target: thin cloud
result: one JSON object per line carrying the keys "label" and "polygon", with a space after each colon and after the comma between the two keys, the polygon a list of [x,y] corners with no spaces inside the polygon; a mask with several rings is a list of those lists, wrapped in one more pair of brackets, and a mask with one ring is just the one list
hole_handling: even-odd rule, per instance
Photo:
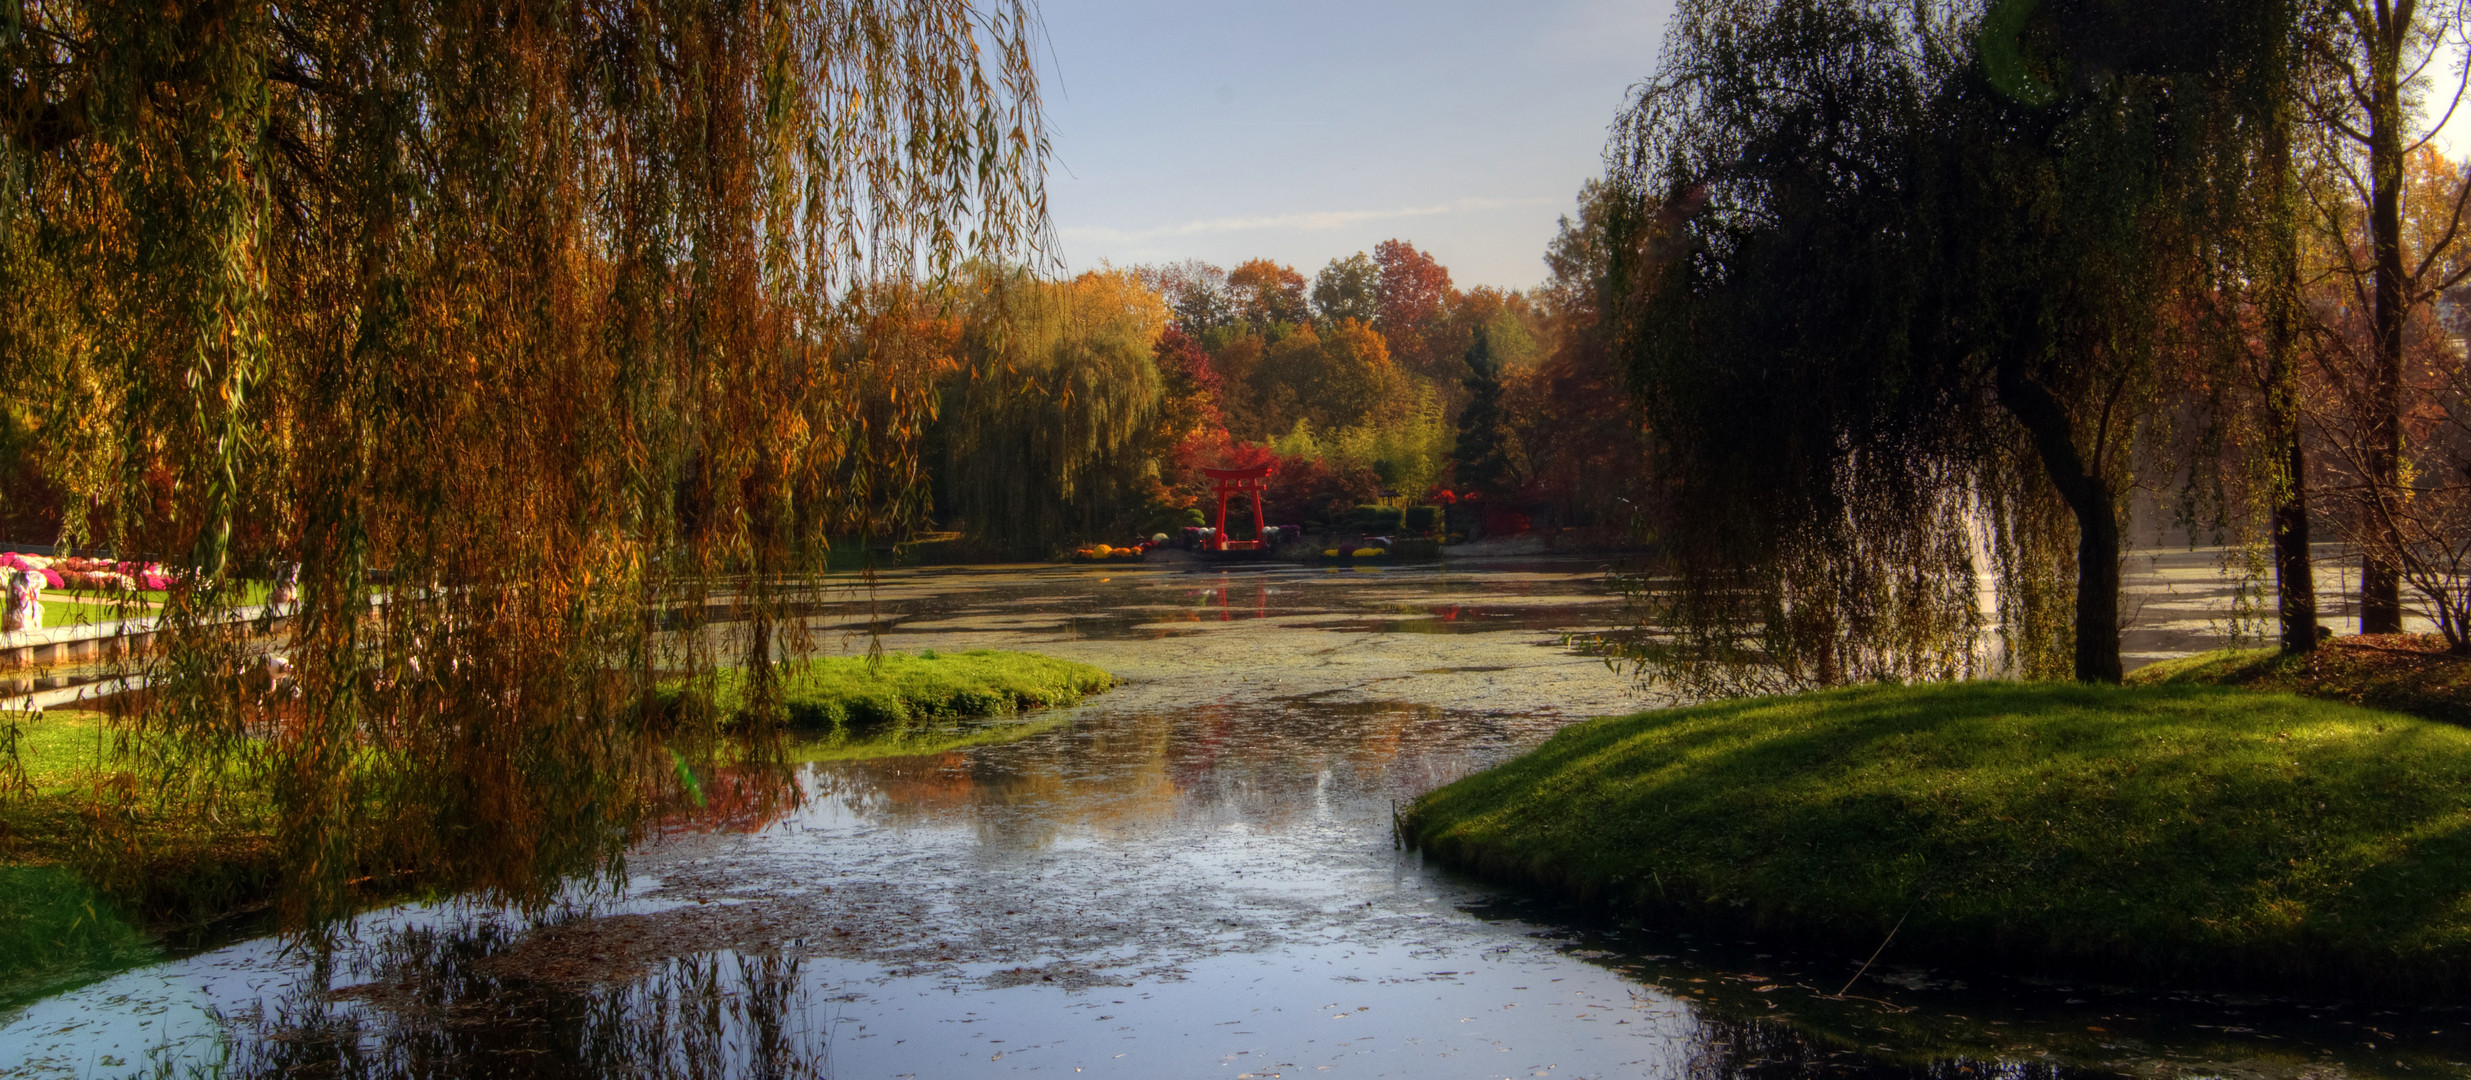
{"label": "thin cloud", "polygon": [[1565,201],[1551,198],[1470,198],[1443,204],[1380,210],[1319,211],[1265,216],[1213,218],[1143,229],[1120,229],[1103,226],[1072,226],[1059,230],[1063,239],[1108,244],[1121,244],[1170,238],[1269,230],[1327,231],[1371,221],[1468,213],[1511,208],[1552,205]]}

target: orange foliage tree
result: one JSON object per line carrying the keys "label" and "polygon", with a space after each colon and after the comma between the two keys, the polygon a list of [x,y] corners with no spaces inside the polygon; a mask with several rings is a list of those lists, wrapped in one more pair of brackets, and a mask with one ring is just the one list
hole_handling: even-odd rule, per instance
{"label": "orange foliage tree", "polygon": [[[10,91],[0,131],[0,399],[66,503],[64,541],[162,557],[179,567],[144,714],[125,718],[125,778],[94,806],[101,877],[134,873],[134,823],[170,816],[271,832],[289,922],[316,927],[355,909],[357,882],[421,878],[538,902],[572,871],[613,871],[681,749],[706,745],[721,719],[653,708],[659,680],[744,665],[758,747],[778,711],[775,666],[799,641],[786,609],[809,594],[831,538],[891,528],[918,504],[915,438],[934,409],[932,352],[876,349],[860,327],[932,317],[931,282],[969,260],[1015,258],[1046,235],[1032,12],[1010,0],[809,0],[727,7],[663,0],[496,4],[34,0],[12,7],[0,53]],[[302,566],[300,604],[285,639],[300,697],[270,714],[240,674],[253,628],[227,618],[253,578],[285,562]],[[716,589],[745,617],[723,633],[700,626]]]}
{"label": "orange foliage tree", "polygon": [[[1431,378],[1446,364],[1456,364],[1459,355],[1428,346],[1426,339],[1437,327],[1457,298],[1448,271],[1430,255],[1403,240],[1391,239],[1376,245],[1373,258],[1379,269],[1378,314],[1374,323],[1387,340],[1391,353],[1411,370]],[[1440,371],[1441,375],[1455,380],[1457,371]]]}

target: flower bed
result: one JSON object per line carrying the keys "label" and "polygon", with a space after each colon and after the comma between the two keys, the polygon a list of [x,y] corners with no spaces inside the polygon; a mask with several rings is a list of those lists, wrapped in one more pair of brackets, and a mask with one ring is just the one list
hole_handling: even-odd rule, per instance
{"label": "flower bed", "polygon": [[77,557],[47,557],[14,552],[0,552],[0,571],[27,570],[41,574],[50,590],[100,591],[167,590],[171,583],[171,576],[160,564]]}

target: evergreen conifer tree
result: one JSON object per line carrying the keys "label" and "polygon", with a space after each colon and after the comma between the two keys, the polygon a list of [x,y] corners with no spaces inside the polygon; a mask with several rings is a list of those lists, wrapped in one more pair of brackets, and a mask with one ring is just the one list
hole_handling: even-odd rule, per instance
{"label": "evergreen conifer tree", "polygon": [[1470,396],[1460,416],[1453,455],[1458,485],[1466,490],[1499,493],[1517,486],[1516,469],[1509,453],[1513,436],[1501,403],[1502,387],[1499,362],[1493,355],[1487,331],[1480,326],[1464,359],[1470,372],[1461,379]]}

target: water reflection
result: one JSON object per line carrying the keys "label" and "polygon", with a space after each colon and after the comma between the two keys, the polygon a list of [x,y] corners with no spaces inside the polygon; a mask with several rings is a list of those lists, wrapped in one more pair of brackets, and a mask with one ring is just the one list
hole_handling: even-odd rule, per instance
{"label": "water reflection", "polygon": [[[836,1024],[864,1039],[864,1026],[840,1014],[857,994],[820,995],[807,960],[793,952],[757,955],[722,952],[669,960],[624,981],[562,983],[506,975],[503,959],[526,948],[528,936],[491,929],[445,934],[429,928],[406,929],[357,950],[357,969],[270,1004],[254,1015],[232,1017],[230,1055],[205,1072],[237,1078],[590,1077],[671,1077],[782,1080],[884,1073],[835,1066],[831,1034]],[[1694,1080],[1820,1076],[1929,1078],[1933,1080],[2061,1080],[2084,1071],[2049,1062],[2003,1062],[1957,1057],[1903,1061],[1810,1036],[1787,1024],[1694,1011],[1676,1012],[1633,1000],[1648,1057],[1631,1060],[1622,1074]],[[1219,1064],[1255,1078],[1332,1071],[1294,1048],[1251,1044],[1217,1055]],[[1474,1039],[1459,1056],[1471,1071],[1451,1075],[1586,1075],[1512,1056]],[[982,1037],[963,1040],[993,1048],[984,1064],[1001,1065],[1011,1044],[1033,1059],[1048,1043]],[[1160,1075],[1119,1065],[1128,1055],[1088,1055],[1074,1073]],[[1314,1018],[1369,1020],[1376,1007],[1333,1004],[1297,1010]],[[890,1075],[935,1075],[924,1062],[952,1055],[921,1050],[919,1069]],[[1341,1052],[1381,1038],[1375,1035],[1334,1040]],[[1134,1003],[1110,996],[1106,1009]],[[976,1024],[969,1011],[951,1023]]]}
{"label": "water reflection", "polygon": [[662,961],[646,974],[618,985],[564,984],[503,975],[496,961],[522,939],[492,926],[447,934],[427,927],[402,931],[357,954],[366,980],[278,1001],[262,1014],[234,1018],[233,1055],[222,1071],[234,1077],[742,1077],[778,1080],[831,1076],[826,1029],[801,961],[793,956],[716,953]]}
{"label": "water reflection", "polygon": [[967,825],[988,848],[1029,851],[1048,847],[1068,831],[1104,833],[1186,818],[1209,818],[1242,823],[1249,830],[1278,833],[1328,811],[1332,783],[1351,796],[1404,797],[1465,774],[1498,756],[1481,752],[1536,732],[1483,717],[1453,718],[1436,705],[1392,702],[1314,702],[1307,699],[1245,705],[1214,703],[1175,712],[1139,712],[1113,717],[1105,724],[1080,724],[1056,737],[966,753],[831,763],[817,766],[810,780],[816,798],[860,821],[891,827]]}

